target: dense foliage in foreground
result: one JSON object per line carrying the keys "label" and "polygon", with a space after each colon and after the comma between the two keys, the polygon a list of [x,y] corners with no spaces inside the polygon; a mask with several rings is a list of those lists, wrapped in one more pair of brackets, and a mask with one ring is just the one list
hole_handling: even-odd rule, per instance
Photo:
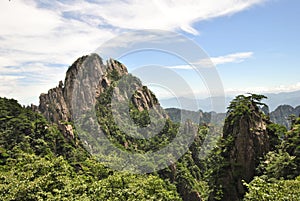
{"label": "dense foliage in foreground", "polygon": [[300,118],[297,118],[293,123],[291,130],[284,133],[282,141],[278,144],[274,150],[269,152],[261,162],[258,168],[258,176],[253,179],[249,184],[244,184],[248,187],[249,191],[245,196],[245,200],[264,200],[295,201],[300,200]]}
{"label": "dense foliage in foreground", "polygon": [[81,147],[78,139],[69,140],[62,135],[58,130],[55,125],[51,125],[41,116],[30,109],[22,107],[15,100],[2,98],[0,98],[0,193],[1,200],[18,200],[22,201],[27,200],[181,200],[176,191],[176,187],[156,176],[150,175],[135,175],[127,173],[120,173],[114,172],[106,168],[87,154],[85,150]]}
{"label": "dense foliage in foreground", "polygon": [[[230,141],[220,140],[217,145],[206,158],[199,158],[203,139],[213,131],[207,126],[199,126],[198,135],[189,150],[175,165],[175,170],[171,167],[154,174],[142,175],[137,175],[126,173],[120,173],[110,170],[95,160],[82,148],[80,140],[76,137],[72,139],[67,138],[57,129],[56,125],[48,123],[42,116],[31,109],[20,106],[15,100],[0,97],[0,200],[125,200],[180,200],[189,193],[198,192],[203,200],[222,200],[222,188],[216,185],[222,169],[227,164],[222,155],[228,148]],[[274,135],[271,139],[271,151],[262,158],[256,171],[256,177],[249,183],[243,182],[248,191],[243,199],[248,200],[299,200],[300,196],[300,119],[294,119],[292,130],[287,131],[281,126],[272,123],[267,127]],[[229,111],[236,115],[243,115],[249,112],[246,102],[235,99]],[[166,133],[174,133],[177,125],[169,122],[170,126]],[[246,100],[242,96],[238,99]],[[110,132],[113,137],[114,133]]]}

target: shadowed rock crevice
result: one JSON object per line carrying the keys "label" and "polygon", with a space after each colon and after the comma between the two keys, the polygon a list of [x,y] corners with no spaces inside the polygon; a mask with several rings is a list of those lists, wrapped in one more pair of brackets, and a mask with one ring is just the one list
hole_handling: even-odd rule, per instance
{"label": "shadowed rock crevice", "polygon": [[[126,88],[111,86],[112,83],[119,80],[125,76],[129,76],[127,69],[124,65],[117,61],[112,59],[107,60],[105,64],[97,54],[91,54],[91,55],[80,57],[70,66],[66,73],[65,82],[60,81],[57,87],[49,90],[48,93],[40,95],[40,103],[38,109],[46,118],[49,121],[58,125],[59,129],[63,132],[66,137],[70,138],[74,138],[74,135],[72,125],[67,122],[73,122],[77,115],[77,110],[80,106],[80,112],[93,110],[97,100],[108,88],[113,87],[114,89],[114,95],[117,101],[123,101],[127,100],[131,101],[140,112],[153,108],[160,117],[165,118],[167,117],[162,114],[162,110],[154,94],[146,87],[142,85],[141,81],[136,78],[133,78],[137,81],[132,86],[135,92],[130,98]],[[132,85],[131,81],[125,80],[125,86]]]}
{"label": "shadowed rock crevice", "polygon": [[222,175],[219,179],[219,183],[223,189],[223,200],[233,201],[242,199],[245,193],[245,188],[242,183],[242,181],[250,182],[254,177],[256,173],[256,167],[258,166],[260,158],[267,154],[270,149],[269,138],[267,127],[271,122],[268,119],[259,108],[260,101],[263,97],[258,98],[254,96],[239,96],[231,103],[227,116],[223,130],[223,136],[224,146],[222,154],[224,158],[225,164],[222,171]]}
{"label": "shadowed rock crevice", "polygon": [[116,71],[117,75],[121,76],[128,73],[126,67],[112,59],[108,60],[106,64],[104,64],[101,58],[96,54],[92,54],[90,55],[81,57],[74,62],[69,68],[66,73],[65,82],[60,81],[58,87],[49,90],[48,93],[40,95],[39,111],[47,118],[47,120],[58,125],[59,129],[64,133],[66,137],[74,138],[70,125],[66,125],[66,122],[72,122],[74,115],[73,107],[77,107],[80,106],[80,109],[87,112],[91,106],[95,105],[96,98],[99,97],[105,88],[109,87],[110,83],[108,75],[110,73]]}

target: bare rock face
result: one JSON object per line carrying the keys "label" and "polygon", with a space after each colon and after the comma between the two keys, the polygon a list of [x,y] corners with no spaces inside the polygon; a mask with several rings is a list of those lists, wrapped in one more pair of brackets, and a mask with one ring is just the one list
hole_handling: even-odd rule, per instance
{"label": "bare rock face", "polygon": [[[97,99],[108,87],[110,87],[112,82],[115,81],[128,74],[127,68],[122,64],[116,60],[110,59],[104,64],[101,58],[96,54],[92,54],[88,56],[84,56],[76,60],[69,68],[66,73],[65,82],[60,81],[57,87],[49,90],[47,94],[40,94],[40,104],[38,109],[47,119],[49,121],[58,125],[59,129],[64,133],[66,137],[74,138],[73,128],[69,127],[72,126],[67,122],[72,122],[76,116],[76,112],[80,106],[80,111],[89,111],[93,105],[94,106]],[[119,101],[126,100],[131,100],[139,111],[148,110],[159,104],[153,93],[146,87],[142,86],[140,80],[134,87],[135,92],[130,98],[126,92],[117,88],[115,92],[117,95],[116,99]]]}
{"label": "bare rock face", "polygon": [[63,95],[63,88],[60,86],[57,87],[49,90],[47,94],[41,94],[40,97],[40,104],[38,109],[46,118],[49,121],[57,124],[59,129],[65,134],[65,136],[72,137],[75,135],[73,133],[69,133],[69,135],[66,135],[67,133],[67,129],[65,126],[64,122],[69,122],[70,120],[70,115],[69,108],[68,108]]}
{"label": "bare rock face", "polygon": [[94,104],[95,100],[95,93],[99,85],[100,78],[105,74],[106,70],[105,66],[103,63],[101,58],[95,54],[90,55],[82,57],[78,59],[74,63],[68,70],[66,74],[63,91],[63,96],[68,107],[71,113],[72,111],[72,107],[79,106],[84,109],[88,109],[90,105]]}
{"label": "bare rock face", "polygon": [[46,118],[48,120],[51,122],[58,122],[59,120],[66,121],[70,118],[69,113],[65,100],[63,96],[63,88],[61,87],[55,87],[57,88],[50,89],[47,94],[41,94],[40,97],[40,102],[39,109]]}
{"label": "bare rock face", "polygon": [[259,162],[259,158],[265,155],[269,150],[269,139],[267,129],[267,125],[270,123],[264,116],[257,106],[251,104],[249,113],[238,115],[231,113],[227,116],[223,131],[223,138],[227,141],[226,150],[223,154],[225,160],[228,164],[223,175],[220,179],[223,187],[223,191],[224,195],[222,200],[234,201],[235,200],[241,200],[245,192],[242,180],[249,182],[255,177],[255,170]]}
{"label": "bare rock face", "polygon": [[107,76],[108,70],[118,69],[118,73],[126,74],[127,72],[126,68],[122,65],[111,60],[107,62],[107,66],[103,64],[102,60],[97,54],[90,54],[92,55],[82,57],[78,59],[71,65],[67,71],[64,83],[60,80],[58,87],[49,90],[47,94],[40,94],[40,101],[39,110],[47,119],[47,120],[58,125],[59,129],[68,137],[74,138],[73,127],[67,123],[72,121],[73,112],[73,108],[77,107],[81,107],[81,110],[89,110],[91,105],[95,105],[96,97],[100,96],[102,89],[110,85]]}
{"label": "bare rock face", "polygon": [[121,63],[119,61],[111,59],[110,58],[107,62],[106,67],[107,67],[107,71],[110,72],[117,71],[115,72],[119,75],[123,75],[128,74],[127,68]]}
{"label": "bare rock face", "polygon": [[224,138],[229,132],[235,138],[234,142],[234,146],[230,153],[231,158],[232,162],[235,162],[242,165],[244,178],[247,180],[251,180],[253,177],[256,164],[258,157],[262,156],[268,151],[269,147],[267,128],[268,121],[267,123],[262,116],[256,113],[252,113],[250,117],[248,116],[243,116],[236,122],[232,125],[225,124],[224,129]]}
{"label": "bare rock face", "polygon": [[132,101],[134,105],[139,111],[148,110],[158,104],[158,101],[152,93],[147,87],[141,87],[137,89],[135,94],[133,95],[132,100]]}

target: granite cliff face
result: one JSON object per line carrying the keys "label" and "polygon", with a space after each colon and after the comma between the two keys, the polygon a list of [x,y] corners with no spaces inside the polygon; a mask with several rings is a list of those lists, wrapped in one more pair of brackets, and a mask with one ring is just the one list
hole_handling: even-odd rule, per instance
{"label": "granite cliff face", "polygon": [[224,196],[224,200],[233,201],[242,199],[245,191],[242,181],[250,182],[255,175],[255,170],[259,162],[259,158],[263,156],[268,152],[270,148],[268,131],[267,130],[267,126],[270,122],[265,117],[257,105],[248,97],[244,105],[240,105],[234,109],[229,111],[223,130],[223,139],[226,141],[224,150],[222,154],[227,164],[224,169],[224,174],[221,179],[221,183],[223,187]]}
{"label": "granite cliff face", "polygon": [[[94,103],[95,99],[93,92],[96,92],[100,90],[99,85],[99,78],[104,75],[105,67],[100,57],[94,54],[89,56],[84,56],[76,60],[69,68],[66,74],[65,82],[60,81],[58,86],[54,88],[49,90],[47,94],[40,94],[40,101],[39,110],[47,119],[47,120],[58,125],[58,128],[63,132],[65,136],[70,138],[74,138],[73,127],[68,123],[72,121],[72,108],[74,101],[80,100],[82,108],[88,108],[88,105]],[[77,90],[82,88],[86,88],[86,90]]]}
{"label": "granite cliff face", "polygon": [[[92,55],[82,57],[76,60],[69,68],[66,73],[65,82],[60,81],[57,87],[49,90],[48,93],[40,95],[40,103],[38,109],[50,122],[57,124],[59,128],[67,138],[74,138],[74,134],[72,124],[70,123],[77,114],[78,107],[80,107],[80,111],[87,111],[91,109],[91,106],[94,106],[97,99],[111,84],[112,80],[118,79],[125,75],[129,75],[125,66],[116,60],[110,59],[104,64],[101,58],[96,54],[90,54]],[[158,104],[157,100],[147,87],[136,85],[135,87],[136,92],[132,98],[132,102],[139,111],[146,110]],[[116,92],[117,99],[124,100],[124,98],[128,98],[126,92],[120,90]]]}

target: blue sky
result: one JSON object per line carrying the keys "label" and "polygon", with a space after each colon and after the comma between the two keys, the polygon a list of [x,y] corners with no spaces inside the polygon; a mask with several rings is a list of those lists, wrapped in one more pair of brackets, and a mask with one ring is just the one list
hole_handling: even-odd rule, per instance
{"label": "blue sky", "polygon": [[299,66],[300,40],[300,28],[299,24],[300,14],[300,2],[295,0],[289,0],[287,1],[269,1],[262,5],[236,14],[232,16],[220,18],[204,22],[200,22],[195,25],[198,29],[202,30],[202,35],[195,40],[211,55],[224,55],[233,52],[239,52],[248,51],[253,52],[253,56],[246,61],[241,63],[229,63],[217,66],[219,72],[223,80],[225,86],[232,87],[236,85],[240,87],[267,87],[271,88],[283,85],[292,85],[298,83],[300,70]]}
{"label": "blue sky", "polygon": [[[2,0],[0,4],[0,78],[1,82],[0,91],[0,96],[12,97],[18,99],[23,104],[38,103],[38,97],[40,93],[46,93],[48,89],[57,86],[59,80],[63,80],[67,68],[79,57],[92,52],[108,40],[128,31],[144,29],[157,29],[177,32],[192,40],[204,50],[215,65],[223,84],[226,95],[235,95],[239,93],[252,92],[258,93],[290,91],[300,90],[300,82],[299,78],[300,28],[299,24],[300,14],[300,0],[194,0],[142,0],[138,1],[130,0],[124,1],[92,0],[88,1],[78,0],[51,1],[47,0],[40,1],[30,0]],[[182,76],[201,97],[207,96],[204,84],[197,81],[194,72],[188,68],[184,68],[184,62],[177,58],[157,52],[145,52],[129,55],[120,59],[132,71],[139,66],[146,64],[155,64],[166,65]]]}

